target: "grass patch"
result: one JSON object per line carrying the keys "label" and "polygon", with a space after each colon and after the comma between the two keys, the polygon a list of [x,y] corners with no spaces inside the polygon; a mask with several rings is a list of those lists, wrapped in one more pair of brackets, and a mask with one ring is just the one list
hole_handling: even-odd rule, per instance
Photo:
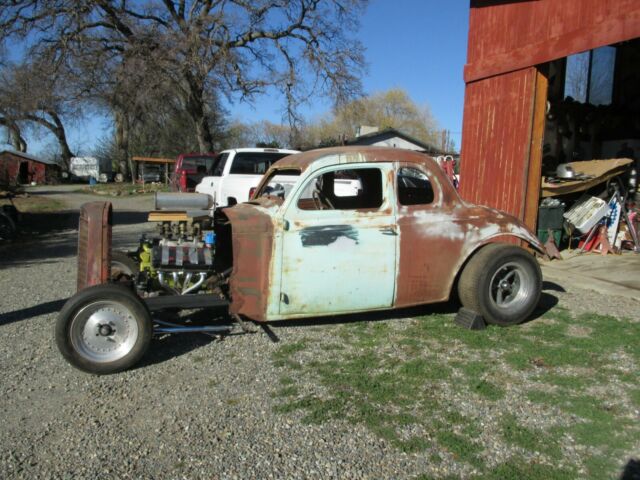
{"label": "grass patch", "polygon": [[[606,398],[613,381],[619,388],[625,374],[615,365],[622,354],[627,362],[640,362],[639,354],[633,343],[640,335],[640,325],[608,316],[585,314],[575,317],[566,309],[554,308],[541,319],[517,327],[467,331],[456,326],[451,315],[436,314],[404,321],[366,322],[349,323],[340,327],[336,336],[319,342],[303,341],[281,346],[272,356],[273,362],[282,369],[276,410],[283,414],[298,413],[304,423],[318,424],[336,420],[363,426],[404,452],[425,455],[434,463],[447,456],[480,472],[479,478],[575,478],[579,470],[586,470],[593,479],[615,476],[617,462],[627,454],[640,436],[640,426],[629,420],[628,411]],[[532,416],[543,413],[550,423],[546,428],[531,428],[520,421],[523,407]],[[520,452],[497,466],[485,460],[493,458],[491,448]],[[640,404],[640,389],[630,380],[623,401],[636,406]],[[498,440],[487,445],[482,440],[487,430],[498,433]],[[590,335],[575,335],[578,326],[583,327]],[[571,455],[563,450],[567,441],[572,444]],[[468,407],[460,408],[456,399],[461,399]],[[297,383],[305,382],[304,396]]]}
{"label": "grass patch", "polygon": [[107,183],[105,184],[87,185],[79,188],[77,192],[82,193],[86,193],[98,195],[115,196],[144,195],[159,192],[171,191],[169,186],[162,183],[145,183],[144,185],[140,184],[122,183]]}
{"label": "grass patch", "polygon": [[[20,213],[31,213],[54,212],[60,211],[65,209],[66,205],[64,202],[54,199],[41,196],[18,196],[13,199],[13,203]],[[9,200],[0,200],[0,205],[9,204]]]}
{"label": "grass patch", "polygon": [[306,349],[307,345],[306,341],[302,341],[295,343],[282,346],[271,356],[275,365],[280,367],[287,366],[293,369],[297,369],[301,368],[299,363],[292,358],[296,355],[295,354]]}

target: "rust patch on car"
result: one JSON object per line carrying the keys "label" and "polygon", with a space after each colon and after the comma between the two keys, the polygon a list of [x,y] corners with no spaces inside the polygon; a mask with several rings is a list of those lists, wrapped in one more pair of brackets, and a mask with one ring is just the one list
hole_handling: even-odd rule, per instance
{"label": "rust patch on car", "polygon": [[231,313],[244,315],[256,321],[265,321],[270,287],[270,267],[273,254],[273,246],[274,228],[271,217],[265,212],[261,212],[260,209],[248,204],[240,204],[224,211],[232,225],[233,268],[230,278]]}

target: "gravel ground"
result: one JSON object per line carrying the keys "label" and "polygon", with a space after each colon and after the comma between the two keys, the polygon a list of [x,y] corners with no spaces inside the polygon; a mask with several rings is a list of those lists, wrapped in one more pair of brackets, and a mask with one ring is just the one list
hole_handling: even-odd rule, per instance
{"label": "gravel ground", "polygon": [[[139,368],[117,375],[98,377],[81,373],[65,363],[53,343],[53,328],[58,309],[75,290],[75,232],[62,227],[40,240],[25,242],[18,253],[0,245],[0,419],[0,478],[409,478],[425,473],[437,477],[462,473],[452,457],[432,468],[425,453],[403,453],[362,426],[336,421],[320,425],[302,425],[299,414],[282,415],[274,412],[279,371],[270,358],[280,345],[333,335],[339,324],[273,327],[281,343],[276,345],[263,333],[230,336],[221,341],[197,334],[156,339]],[[576,312],[588,311],[640,320],[637,300],[609,297],[569,286],[546,283],[545,302],[559,304]],[[129,222],[113,230],[118,245],[133,244],[140,232],[140,216],[150,199],[116,199],[118,210],[131,210],[115,217]],[[70,199],[70,209],[93,197],[56,191],[50,194]]]}

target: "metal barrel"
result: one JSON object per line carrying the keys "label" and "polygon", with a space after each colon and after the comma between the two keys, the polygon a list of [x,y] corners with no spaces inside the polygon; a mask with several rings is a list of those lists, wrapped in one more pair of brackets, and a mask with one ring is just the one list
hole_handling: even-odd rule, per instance
{"label": "metal barrel", "polygon": [[155,197],[155,210],[205,210],[211,208],[213,205],[213,198],[207,194],[197,193],[178,193],[156,192]]}

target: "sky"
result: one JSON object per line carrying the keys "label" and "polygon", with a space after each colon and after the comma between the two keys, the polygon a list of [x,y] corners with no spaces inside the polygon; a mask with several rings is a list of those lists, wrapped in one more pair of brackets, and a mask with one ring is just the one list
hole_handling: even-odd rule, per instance
{"label": "sky", "polygon": [[[449,130],[457,148],[461,145],[462,116],[464,93],[463,69],[466,59],[469,7],[468,0],[370,0],[369,6],[361,21],[361,28],[358,36],[365,47],[365,56],[369,68],[363,79],[364,93],[373,93],[394,88],[401,88],[407,91],[412,100],[419,105],[428,105],[441,128]],[[231,118],[246,122],[267,120],[278,123],[282,121],[283,99],[273,94],[257,98],[253,105],[237,102],[227,106]],[[69,140],[73,151],[79,154],[88,154],[99,139],[110,133],[110,123],[107,119],[95,117],[71,126],[69,133]],[[319,99],[302,110],[303,115],[310,120],[330,110],[330,103],[326,100]],[[35,154],[45,150],[54,138],[45,137],[38,139],[30,139],[30,151]]]}

